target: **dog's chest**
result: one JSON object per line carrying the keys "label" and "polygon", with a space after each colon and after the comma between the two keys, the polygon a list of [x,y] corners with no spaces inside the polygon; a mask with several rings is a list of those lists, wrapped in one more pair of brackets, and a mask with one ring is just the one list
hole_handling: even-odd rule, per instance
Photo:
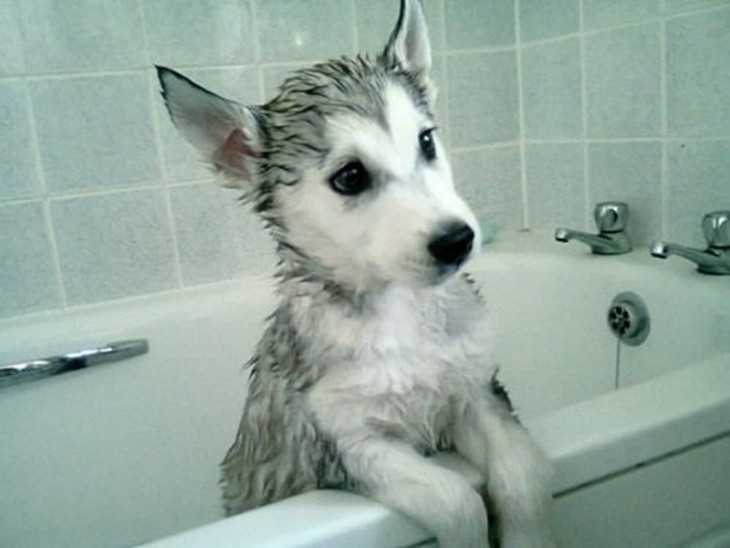
{"label": "dog's chest", "polygon": [[485,313],[481,304],[468,293],[460,295],[447,292],[415,292],[407,289],[393,288],[384,292],[366,310],[356,312],[333,307],[322,309],[309,326],[313,350],[320,351],[329,370],[347,375],[371,372],[374,381],[378,377],[395,379],[400,372],[404,377],[422,374],[425,381],[428,376],[439,373],[443,368],[457,366],[471,359],[483,345],[487,329]]}
{"label": "dog's chest", "polygon": [[433,438],[455,398],[462,398],[476,386],[486,384],[493,371],[487,349],[490,342],[489,329],[482,306],[473,296],[470,289],[462,295],[448,293],[426,296],[398,290],[385,294],[369,313],[343,316],[334,311],[319,318],[316,337],[318,344],[313,345],[314,359],[326,364],[324,374],[311,390],[310,402],[316,415],[323,421],[337,424],[337,429],[356,428],[356,424],[380,425],[385,429],[400,428],[422,438]]}

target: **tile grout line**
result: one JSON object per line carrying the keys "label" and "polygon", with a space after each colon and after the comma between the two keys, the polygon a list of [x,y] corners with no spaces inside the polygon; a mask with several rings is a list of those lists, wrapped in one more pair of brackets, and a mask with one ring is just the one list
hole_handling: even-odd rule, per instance
{"label": "tile grout line", "polygon": [[183,288],[183,280],[179,246],[174,218],[171,195],[168,183],[169,176],[163,150],[161,121],[156,103],[160,98],[155,70],[152,66],[152,59],[148,33],[148,27],[141,0],[138,0],[137,5],[142,28],[142,34],[144,54],[147,61],[148,67],[146,71],[148,92],[148,108],[155,137],[156,152],[158,172],[161,184],[152,185],[152,189],[162,191],[165,208],[165,214],[167,218],[167,226],[170,232],[173,263],[173,278],[176,288]]}
{"label": "tile grout line", "polygon": [[448,149],[450,155],[453,151],[452,142],[452,129],[449,105],[449,80],[448,76],[449,68],[449,61],[445,54],[448,40],[446,18],[447,18],[445,1],[440,1],[441,13],[441,18],[440,31],[442,42],[442,51],[439,52],[438,57],[441,63],[441,73],[444,78],[443,87],[443,91],[439,91],[440,99],[443,106],[443,112],[445,120],[446,131],[444,136]]}
{"label": "tile grout line", "polygon": [[258,0],[250,0],[249,4],[251,17],[251,22],[252,38],[254,46],[254,63],[259,66],[262,65],[261,54],[261,49],[258,16]]}
{"label": "tile grout line", "polygon": [[[594,138],[554,139],[534,139],[524,138],[524,144],[534,146],[543,146],[577,144],[623,144],[646,143],[660,143],[665,142],[669,143],[680,142],[726,142],[730,141],[730,137],[707,137],[675,136],[664,138],[658,136],[656,137]],[[521,140],[517,139],[505,141],[497,141],[486,143],[482,143],[452,147],[451,152],[456,153],[485,151],[514,146],[519,146]]]}
{"label": "tile grout line", "polygon": [[357,54],[362,48],[360,43],[360,39],[359,35],[357,22],[358,20],[357,16],[357,12],[355,4],[355,0],[350,0],[348,4],[350,11],[350,23],[352,31],[352,41],[351,45],[353,48],[355,54]]}
{"label": "tile grout line", "polygon": [[515,0],[514,6],[515,34],[515,42],[517,90],[518,121],[519,131],[518,141],[519,145],[520,165],[520,177],[522,209],[522,229],[530,229],[530,215],[526,159],[525,132],[524,94],[521,31],[520,8],[521,0]]}
{"label": "tile grout line", "polygon": [[[526,48],[543,45],[572,38],[580,38],[581,34],[590,35],[624,29],[645,24],[667,22],[665,21],[728,9],[728,5],[718,5],[697,9],[677,12],[668,14],[664,13],[654,17],[650,17],[603,28],[587,30],[583,29],[578,32],[568,33],[544,39],[526,42],[521,46]],[[122,74],[146,70],[146,66],[129,66],[124,68],[99,70],[91,69],[66,69],[34,73],[20,72],[0,75],[0,81],[11,79],[23,79],[56,78]],[[244,66],[264,66],[293,65],[295,61],[269,61],[262,63],[260,59],[260,46],[258,42],[258,27],[256,23],[255,4],[256,0],[252,0],[251,7],[254,23],[251,28],[255,36],[256,61],[252,63],[194,64],[179,64],[178,69],[203,69],[230,68]],[[487,53],[511,50],[512,46],[452,49],[445,48],[441,54],[448,55],[454,55],[474,53]],[[321,59],[305,59],[295,62],[299,64],[316,62]]]}
{"label": "tile grout line", "polygon": [[574,38],[578,38],[582,35],[590,36],[605,33],[623,30],[644,25],[661,23],[670,20],[693,16],[709,12],[721,11],[728,8],[728,5],[719,5],[689,11],[667,14],[662,12],[656,16],[636,19],[631,21],[594,29],[585,29],[582,23],[582,6],[580,10],[581,16],[581,23],[579,31],[567,33],[540,39],[528,41],[523,44],[523,47],[529,48],[539,46],[548,45],[552,43]]}
{"label": "tile grout line", "polygon": [[176,287],[180,288],[184,287],[184,279],[182,273],[182,269],[177,231],[172,204],[170,189],[167,185],[164,185],[163,192],[165,203],[166,214],[168,218],[168,225],[171,235],[171,242],[173,254],[173,275],[176,283]]}
{"label": "tile grout line", "polygon": [[45,171],[42,162],[36,115],[31,94],[29,82],[24,81],[24,92],[30,128],[31,144],[37,176],[42,188],[40,199],[36,198],[40,203],[49,244],[57,292],[61,309],[66,309],[69,305],[61,263],[60,254],[51,211],[51,200]]}
{"label": "tile grout line", "polygon": [[260,38],[258,28],[258,19],[257,0],[251,0],[249,4],[251,13],[253,41],[254,45],[254,67],[256,71],[259,96],[259,103],[264,103],[266,100],[266,93],[264,77],[265,63],[262,63],[261,58],[261,53]]}
{"label": "tile grout line", "polygon": [[579,0],[578,6],[579,10],[579,55],[580,75],[581,97],[581,115],[582,121],[581,132],[581,136],[583,155],[583,178],[584,200],[584,230],[590,226],[591,198],[589,170],[590,170],[589,157],[588,122],[588,106],[586,48],[586,38],[584,32],[584,5],[583,0]]}
{"label": "tile grout line", "polygon": [[[661,20],[659,30],[659,47],[660,95],[660,130],[663,138],[661,145],[660,186],[661,213],[660,222],[660,233],[662,238],[669,238],[668,212],[669,190],[669,180],[668,151],[669,141],[667,140],[668,132],[668,92],[667,83],[668,79],[667,64],[667,48],[666,19]],[[661,7],[663,13],[666,2],[662,0]]]}

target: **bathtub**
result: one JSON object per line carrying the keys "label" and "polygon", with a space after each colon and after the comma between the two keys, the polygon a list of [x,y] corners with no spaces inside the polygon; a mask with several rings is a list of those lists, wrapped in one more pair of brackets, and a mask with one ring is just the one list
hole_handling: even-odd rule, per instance
{"label": "bathtub", "polygon": [[[245,361],[251,354],[273,303],[271,279],[262,276],[122,301],[0,321],[0,365],[123,339],[147,338],[150,349],[145,356],[0,389],[0,544],[6,547],[47,546],[129,546],[149,543],[157,548],[191,546],[405,546],[428,543],[428,531],[376,503],[349,493],[330,491],[312,492],[223,521],[219,501],[217,465],[234,437],[246,389]],[[642,249],[621,257],[593,257],[579,244],[559,245],[544,233],[520,233],[502,236],[468,267],[481,285],[497,325],[501,374],[525,423],[554,463],[555,527],[562,546],[666,546],[698,542],[720,546],[730,539],[730,278],[701,275],[682,260],[657,261]],[[634,347],[620,344],[607,327],[606,314],[613,296],[627,289],[643,297],[651,316],[651,333],[644,344]],[[462,460],[445,458],[444,466],[457,467],[479,480]]]}

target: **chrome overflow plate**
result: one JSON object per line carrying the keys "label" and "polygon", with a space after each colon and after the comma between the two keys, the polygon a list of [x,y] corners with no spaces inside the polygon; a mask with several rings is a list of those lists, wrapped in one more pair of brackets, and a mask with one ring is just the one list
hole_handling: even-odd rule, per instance
{"label": "chrome overflow plate", "polygon": [[622,292],[616,296],[610,304],[607,316],[608,325],[614,335],[622,342],[631,346],[638,346],[646,340],[650,332],[650,316],[645,303],[638,295],[632,292]]}

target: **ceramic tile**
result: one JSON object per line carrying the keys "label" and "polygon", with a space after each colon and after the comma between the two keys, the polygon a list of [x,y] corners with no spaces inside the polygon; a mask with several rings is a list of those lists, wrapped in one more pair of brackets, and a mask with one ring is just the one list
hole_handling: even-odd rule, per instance
{"label": "ceramic tile", "polygon": [[254,213],[238,201],[240,192],[220,188],[210,182],[206,184],[186,185],[170,189],[172,208],[183,280],[184,284],[194,284],[230,278],[271,265],[268,238]]}
{"label": "ceramic tile", "polygon": [[30,86],[41,158],[46,182],[51,192],[59,193],[77,190],[132,185],[156,180],[160,177],[150,105],[150,91],[147,74],[141,73],[120,75],[43,79],[32,82]]}
{"label": "ceramic tile", "polygon": [[355,53],[356,48],[354,37],[354,19],[352,2],[348,0],[294,0],[258,1],[256,5],[257,26],[261,61],[272,61],[319,60]]}
{"label": "ceramic tile", "polygon": [[658,24],[648,24],[586,36],[585,49],[588,136],[593,137],[645,137],[658,135],[661,129],[660,86],[660,52]]}
{"label": "ceramic tile", "polygon": [[[107,0],[0,0],[0,76],[35,75],[26,83],[12,78],[0,80],[0,200],[32,199],[44,194],[43,177],[53,198],[51,210],[70,305],[174,288],[177,282],[167,198],[171,205],[183,283],[198,284],[269,267],[271,247],[253,215],[235,203],[235,193],[202,183],[64,198],[62,194],[155,184],[163,166],[168,181],[210,180],[210,173],[172,127],[152,83],[151,62],[174,66],[215,92],[251,105],[270,97],[286,72],[318,60],[362,50],[379,53],[397,18],[397,3],[390,0]],[[602,199],[626,199],[632,207],[631,232],[640,246],[657,236],[692,245],[703,245],[699,219],[709,209],[730,208],[730,146],[725,138],[730,126],[728,33],[730,10],[727,0],[583,0],[584,48],[589,174],[583,174],[581,67],[577,38],[555,39],[579,31],[578,0],[424,0],[434,58],[433,78],[441,89],[435,111],[442,140],[456,149],[451,155],[457,186],[473,205],[488,235],[496,229],[520,229],[524,224],[520,169],[525,169],[529,226],[548,228],[561,224],[580,228],[589,214],[584,207]],[[60,288],[41,203],[16,202],[0,207],[0,260],[12,266],[0,274],[0,317],[61,306]],[[667,131],[674,139],[666,142],[667,178],[662,208],[660,142],[601,142],[603,138],[661,137],[659,8],[666,18]],[[517,88],[515,9],[520,22],[523,90]],[[518,97],[523,100],[525,165],[520,167]],[[38,151],[34,150],[32,127],[36,127]],[[514,143],[480,149],[480,144]],[[158,141],[164,165],[158,166]],[[43,173],[37,173],[37,153]]]}
{"label": "ceramic tile", "polygon": [[577,37],[565,40],[522,49],[522,69],[524,132],[525,137],[532,139],[578,138],[583,134],[582,114],[580,51]]}
{"label": "ceramic tile", "polygon": [[667,22],[667,93],[668,129],[671,134],[701,136],[730,135],[730,53],[730,8],[673,19]]}
{"label": "ceramic tile", "polygon": [[661,164],[661,146],[659,142],[628,142],[626,143],[594,143],[589,146],[588,168],[589,196],[591,204],[609,200],[624,201],[630,206],[630,217],[627,230],[635,247],[650,245],[652,241],[660,236],[662,227]]}
{"label": "ceramic tile", "polygon": [[446,43],[448,49],[465,49],[510,46],[515,44],[514,0],[446,0],[445,5]]}
{"label": "ceramic tile", "polygon": [[592,30],[633,23],[659,16],[660,0],[582,0],[583,6],[583,22],[584,30]]}
{"label": "ceramic tile", "polygon": [[155,292],[175,287],[173,243],[164,195],[162,189],[113,192],[77,198],[61,199],[51,201],[51,212],[58,249],[62,276],[69,304],[78,305]]}
{"label": "ceramic tile", "polygon": [[567,34],[578,32],[580,23],[579,18],[580,14],[579,5],[579,0],[519,0],[520,39],[524,42],[547,39]]}
{"label": "ceramic tile", "polygon": [[59,307],[61,303],[58,280],[55,271],[51,246],[40,201],[0,206],[0,265],[4,265],[0,269],[0,317],[12,316]]}
{"label": "ceramic tile", "polygon": [[701,219],[705,213],[717,210],[730,210],[730,141],[690,141],[670,142],[667,146],[668,170],[667,203],[668,239],[675,242],[705,248],[706,244],[701,231]]}
{"label": "ceramic tile", "polygon": [[256,61],[256,49],[251,0],[144,0],[143,7],[151,59],[153,63],[173,66],[240,64],[250,63]]}
{"label": "ceramic tile", "polygon": [[143,27],[137,3],[131,0],[112,0],[103,2],[95,0],[18,0],[17,4],[24,43],[25,62],[28,70],[35,74],[74,70],[101,70],[145,67],[148,61],[144,50]]}
{"label": "ceramic tile", "polygon": [[28,105],[25,84],[19,81],[0,81],[0,140],[3,144],[0,148],[0,200],[5,199],[40,195],[43,191],[37,172]]}
{"label": "ceramic tile", "polygon": [[454,179],[457,189],[468,202],[481,224],[484,232],[487,237],[500,230],[521,229],[524,225],[522,202],[520,156],[518,146],[507,146],[489,149],[452,153],[452,159]]}
{"label": "ceramic tile", "polygon": [[516,67],[516,57],[513,51],[490,53],[475,53],[452,55],[447,56],[448,103],[451,140],[452,146],[472,146],[478,144],[516,139],[519,134]]}
{"label": "ceramic tile", "polygon": [[2,48],[0,48],[0,76],[17,74],[21,74],[25,72],[25,63],[23,49],[20,19],[18,11],[17,0],[7,0],[0,3],[0,37],[2,37]]}
{"label": "ceramic tile", "polygon": [[728,0],[663,0],[665,13],[673,13],[677,12],[701,10],[728,5]]}
{"label": "ceramic tile", "polygon": [[584,152],[582,143],[575,144],[549,144],[527,145],[525,149],[525,171],[527,183],[528,205],[529,228],[554,228],[561,226],[582,230],[586,229],[586,185],[584,165]]}

